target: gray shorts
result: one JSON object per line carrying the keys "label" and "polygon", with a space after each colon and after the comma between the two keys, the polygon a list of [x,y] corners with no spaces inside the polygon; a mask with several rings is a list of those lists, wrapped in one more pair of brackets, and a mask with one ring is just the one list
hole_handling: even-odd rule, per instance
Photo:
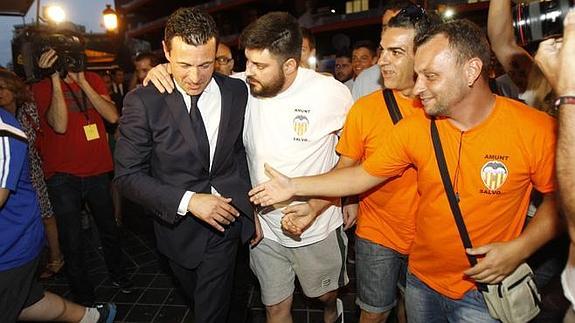
{"label": "gray shorts", "polygon": [[398,289],[404,289],[406,281],[407,261],[407,256],[399,253],[392,249],[380,245],[367,240],[356,237],[356,272],[357,294],[356,303],[362,310],[373,313],[380,313],[389,311],[396,305]]}
{"label": "gray shorts", "polygon": [[329,234],[324,240],[308,245],[300,247],[286,247],[272,240],[264,238],[250,253],[250,267],[257,277],[261,288],[262,302],[267,306],[275,305],[286,299],[293,294],[296,275],[305,295],[313,298],[321,296],[328,292],[335,290],[349,282],[346,270],[347,238],[341,227]]}

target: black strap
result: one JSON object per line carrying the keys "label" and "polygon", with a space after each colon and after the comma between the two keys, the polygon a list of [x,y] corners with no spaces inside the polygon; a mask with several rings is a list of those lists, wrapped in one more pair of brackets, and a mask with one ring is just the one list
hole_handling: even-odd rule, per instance
{"label": "black strap", "polygon": [[489,78],[489,83],[488,83],[491,90],[494,94],[498,95],[502,95],[498,85],[496,79],[492,78]]}
{"label": "black strap", "polygon": [[82,89],[80,89],[81,94],[82,98],[82,102],[80,102],[80,101],[69,84],[65,81],[62,81],[68,89],[74,100],[78,108],[83,114],[87,122],[91,121],[89,115],[87,111],[88,109],[86,97]]}
{"label": "black strap", "polygon": [[388,111],[393,122],[393,124],[397,124],[402,118],[402,115],[399,109],[392,90],[388,89],[382,89],[384,98]]}
{"label": "black strap", "polygon": [[[465,248],[472,248],[472,244],[458,203],[458,200],[454,192],[449,173],[446,162],[441,143],[435,121],[435,119],[432,119],[431,124],[431,135],[435,154],[441,177],[449,203],[452,212],[458,229],[459,234]],[[466,252],[467,259],[472,267],[477,264],[477,257],[470,255]],[[480,283],[476,283],[479,290],[483,291],[487,290],[485,285]]]}

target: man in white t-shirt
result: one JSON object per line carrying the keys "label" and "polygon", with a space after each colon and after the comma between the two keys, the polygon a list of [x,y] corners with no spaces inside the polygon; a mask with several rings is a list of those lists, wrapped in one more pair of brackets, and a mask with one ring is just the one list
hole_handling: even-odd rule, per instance
{"label": "man in white t-shirt", "polygon": [[[301,46],[301,37],[296,20],[288,14],[276,12],[262,16],[243,31],[240,41],[245,50],[247,60],[245,76],[251,91],[245,116],[244,139],[252,185],[268,180],[263,170],[264,162],[272,163],[290,174],[312,175],[323,173],[332,169],[338,161],[335,147],[348,110],[352,103],[351,95],[347,87],[331,77],[327,77],[308,69],[298,68]],[[348,282],[345,266],[347,238],[342,231],[343,220],[340,208],[324,200],[291,201],[289,208],[281,205],[259,211],[258,215],[264,238],[251,252],[251,267],[258,278],[262,291],[262,301],[266,306],[268,322],[290,322],[292,297],[296,275],[306,296],[317,298],[325,304],[324,322],[343,321],[343,315],[338,315],[336,303],[337,289]],[[282,228],[282,219],[296,222],[300,219],[311,216],[317,219],[298,237],[287,235]]]}
{"label": "man in white t-shirt", "polygon": [[[297,20],[285,12],[274,12],[262,16],[243,31],[240,41],[245,50],[246,58],[246,71],[233,76],[245,79],[250,89],[245,118],[243,140],[246,151],[251,180],[254,185],[269,180],[263,170],[264,161],[271,163],[281,171],[294,176],[312,175],[324,173],[332,169],[338,161],[335,149],[338,139],[337,135],[342,128],[348,111],[353,102],[349,89],[332,77],[322,75],[312,70],[299,67],[302,42],[302,37]],[[266,306],[267,322],[292,322],[291,311],[296,275],[306,296],[319,299],[324,305],[324,322],[343,322],[343,305],[337,298],[337,289],[349,282],[346,269],[347,238],[342,228],[343,221],[341,208],[326,200],[301,199],[290,203],[259,210],[256,218],[264,238],[250,251],[250,265],[257,277],[261,287],[262,301]],[[173,90],[172,81],[164,65],[150,71],[149,78],[160,90]],[[292,233],[298,223],[312,223],[296,236],[285,233],[286,226],[291,225]]]}

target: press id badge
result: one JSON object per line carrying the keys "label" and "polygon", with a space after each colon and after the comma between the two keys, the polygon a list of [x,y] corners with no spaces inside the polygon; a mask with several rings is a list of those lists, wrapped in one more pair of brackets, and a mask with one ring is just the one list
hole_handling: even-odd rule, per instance
{"label": "press id badge", "polygon": [[100,137],[98,131],[97,126],[95,123],[91,124],[86,125],[83,127],[87,141],[90,141],[101,138]]}

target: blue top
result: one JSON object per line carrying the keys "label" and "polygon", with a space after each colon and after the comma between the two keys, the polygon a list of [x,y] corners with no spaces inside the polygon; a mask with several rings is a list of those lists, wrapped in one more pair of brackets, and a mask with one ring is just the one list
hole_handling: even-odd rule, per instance
{"label": "blue top", "polygon": [[[5,203],[0,209],[0,271],[4,271],[24,265],[37,257],[44,245],[44,230],[37,195],[31,181],[29,166],[27,142],[0,130],[0,187],[9,189],[10,193]],[[14,116],[0,107],[0,120],[5,123],[21,129],[20,125]]]}

